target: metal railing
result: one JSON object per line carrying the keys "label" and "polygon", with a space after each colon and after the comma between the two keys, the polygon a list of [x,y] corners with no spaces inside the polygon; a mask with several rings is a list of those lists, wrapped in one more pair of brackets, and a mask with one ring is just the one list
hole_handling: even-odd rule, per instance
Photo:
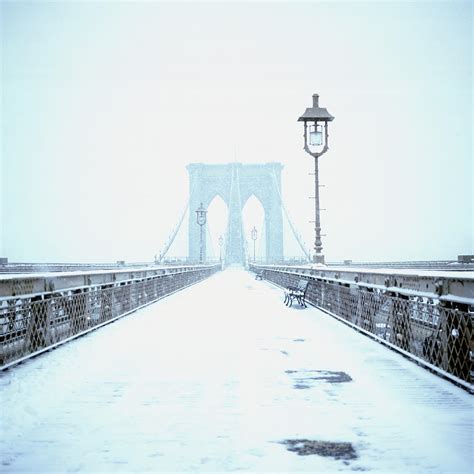
{"label": "metal railing", "polygon": [[466,261],[467,262],[456,260],[444,260],[442,261],[415,261],[383,262],[357,262],[353,261],[337,262],[328,262],[327,265],[331,267],[353,267],[355,268],[360,267],[364,268],[401,269],[433,270],[460,271],[474,271],[474,263]]}
{"label": "metal railing", "polygon": [[[474,275],[459,274],[457,278],[449,273],[434,272],[431,277],[425,274],[421,276],[417,287],[413,273],[407,273],[405,282],[402,274],[378,274],[380,281],[370,279],[372,273],[354,272],[352,279],[346,274],[341,275],[330,271],[301,269],[251,265],[250,270],[262,273],[263,278],[281,287],[295,286],[301,278],[310,281],[306,296],[307,301],[356,329],[386,344],[421,364],[473,391],[474,329]],[[398,279],[393,287],[394,278]]]}
{"label": "metal railing", "polygon": [[0,370],[7,368],[19,362],[111,322],[159,299],[204,279],[221,269],[220,265],[202,265],[193,267],[176,267],[164,269],[153,269],[80,272],[37,275],[18,278],[8,275],[0,278]]}
{"label": "metal railing", "polygon": [[126,268],[162,267],[163,265],[152,262],[131,262],[119,261],[115,263],[40,263],[34,262],[30,263],[26,262],[18,263],[15,262],[0,264],[0,274],[19,273],[30,273],[63,272],[81,271],[84,272],[94,270],[116,270]]}

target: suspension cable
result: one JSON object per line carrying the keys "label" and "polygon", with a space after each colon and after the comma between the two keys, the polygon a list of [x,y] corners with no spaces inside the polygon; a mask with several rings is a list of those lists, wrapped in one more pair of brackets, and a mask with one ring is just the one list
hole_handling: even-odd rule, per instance
{"label": "suspension cable", "polygon": [[280,191],[278,184],[277,178],[274,169],[272,175],[274,182],[274,184],[277,190],[280,201],[280,203],[293,234],[301,249],[309,262],[311,259],[310,253],[306,246],[301,237],[298,233],[294,225],[284,204]]}

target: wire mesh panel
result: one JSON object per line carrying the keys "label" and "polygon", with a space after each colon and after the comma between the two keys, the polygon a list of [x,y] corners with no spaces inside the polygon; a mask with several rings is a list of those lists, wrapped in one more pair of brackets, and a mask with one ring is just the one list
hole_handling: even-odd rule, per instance
{"label": "wire mesh panel", "polygon": [[57,292],[53,291],[21,296],[9,296],[0,298],[0,369],[5,368],[26,357],[43,351],[73,337],[80,335],[135,310],[160,298],[208,277],[220,269],[220,265],[189,267],[173,269],[172,273],[143,278],[139,277],[125,281],[105,284],[84,286],[80,288],[66,289]]}
{"label": "wire mesh panel", "polygon": [[273,270],[267,267],[263,270],[266,279],[284,288],[296,284],[302,277],[306,277],[310,284],[305,298],[315,306],[325,310],[361,330],[385,342],[427,366],[434,367],[473,387],[474,334],[473,332],[474,308],[466,298],[455,301],[446,301],[439,298],[413,294],[407,295],[385,289],[364,287],[353,284],[331,281],[300,274],[291,271]]}

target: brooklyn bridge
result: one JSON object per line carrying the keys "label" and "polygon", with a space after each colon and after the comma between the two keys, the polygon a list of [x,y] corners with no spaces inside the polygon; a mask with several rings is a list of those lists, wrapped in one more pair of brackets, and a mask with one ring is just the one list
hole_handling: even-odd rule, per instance
{"label": "brooklyn bridge", "polygon": [[[43,470],[123,471],[270,470],[370,470],[429,471],[433,465],[442,471],[467,472],[471,466],[473,373],[472,358],[474,287],[473,263],[464,257],[458,261],[361,264],[351,262],[316,264],[310,261],[288,264],[283,260],[283,221],[288,216],[281,198],[280,163],[247,166],[235,163],[221,166],[189,165],[189,202],[156,261],[138,264],[120,262],[107,265],[2,263],[0,281],[0,349],[2,404],[2,464],[8,470]],[[242,207],[252,193],[262,200],[267,228],[265,261],[255,262],[243,230]],[[218,193],[229,207],[227,230],[219,261],[206,260],[205,208]],[[188,215],[189,255],[185,262],[170,263],[166,254]]]}
{"label": "brooklyn bridge", "polygon": [[0,471],[7,473],[281,472],[472,473],[474,462],[474,283],[472,139],[472,2],[422,1],[415,2],[145,1],[35,2],[0,1]]}

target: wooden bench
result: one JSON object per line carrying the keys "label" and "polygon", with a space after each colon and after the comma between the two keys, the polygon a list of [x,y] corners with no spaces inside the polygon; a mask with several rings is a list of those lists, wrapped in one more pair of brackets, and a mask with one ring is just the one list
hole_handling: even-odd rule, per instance
{"label": "wooden bench", "polygon": [[285,296],[284,303],[289,307],[291,307],[295,298],[299,304],[304,307],[308,307],[305,302],[305,297],[307,290],[309,281],[302,279],[300,279],[297,286],[288,286],[285,290]]}

